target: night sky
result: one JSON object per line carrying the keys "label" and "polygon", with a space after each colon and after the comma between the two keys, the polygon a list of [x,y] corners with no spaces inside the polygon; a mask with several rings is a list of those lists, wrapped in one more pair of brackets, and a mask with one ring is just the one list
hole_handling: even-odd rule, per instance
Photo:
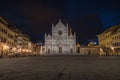
{"label": "night sky", "polygon": [[93,40],[97,38],[96,35],[102,32],[107,28],[120,23],[120,0],[1,0],[0,3],[0,15],[6,19],[11,23],[15,25],[18,29],[22,30],[23,32],[24,33],[30,36],[32,41],[35,42],[39,41],[40,40],[44,41],[44,34],[45,32],[49,33],[51,31],[52,23],[56,24],[60,18],[61,19],[64,24],[68,23],[70,28],[71,26],[74,32],[75,31],[77,35],[77,41],[79,41],[82,43],[85,41],[89,40]]}

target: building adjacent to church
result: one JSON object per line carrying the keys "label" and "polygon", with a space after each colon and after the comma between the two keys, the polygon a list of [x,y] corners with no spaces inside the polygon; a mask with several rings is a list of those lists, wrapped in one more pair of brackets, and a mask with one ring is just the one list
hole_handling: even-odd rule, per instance
{"label": "building adjacent to church", "polygon": [[105,54],[110,55],[120,55],[120,24],[118,25],[116,25],[109,28],[102,33],[98,35],[98,41],[99,45],[101,48],[101,55],[107,55]]}
{"label": "building adjacent to church", "polygon": [[72,32],[71,28],[68,27],[68,24],[64,25],[61,21],[60,19],[59,21],[56,25],[52,24],[52,32],[50,36],[50,34],[46,34],[45,32],[45,54],[75,54],[76,52],[76,34],[74,33],[73,35]]}

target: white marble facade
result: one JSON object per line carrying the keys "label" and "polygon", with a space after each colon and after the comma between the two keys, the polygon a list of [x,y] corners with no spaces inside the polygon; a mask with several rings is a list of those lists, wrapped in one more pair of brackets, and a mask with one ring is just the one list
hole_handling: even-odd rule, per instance
{"label": "white marble facade", "polygon": [[45,32],[45,54],[59,54],[57,55],[62,54],[64,55],[65,54],[75,54],[76,52],[76,35],[74,32],[72,35],[72,32],[70,28],[69,29],[68,24],[64,25],[59,18],[59,21],[56,25],[52,24],[52,32],[50,36],[50,34],[46,34]]}

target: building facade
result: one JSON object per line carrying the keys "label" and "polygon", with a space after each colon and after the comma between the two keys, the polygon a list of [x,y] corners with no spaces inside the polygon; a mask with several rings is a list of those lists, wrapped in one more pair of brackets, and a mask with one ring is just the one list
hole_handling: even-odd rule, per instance
{"label": "building facade", "polygon": [[101,49],[101,54],[105,54],[114,55],[119,55],[120,53],[120,25],[115,25],[117,26],[111,26],[113,27],[109,28],[102,33],[98,35],[98,40],[99,46],[101,47],[100,51]]}
{"label": "building facade", "polygon": [[98,40],[99,46],[104,47],[111,47],[112,45],[112,39],[111,30],[107,30],[102,33],[98,35]]}
{"label": "building facade", "polygon": [[115,26],[117,27],[114,26],[114,28],[111,32],[112,38],[112,45],[111,49],[113,50],[113,54],[116,55],[120,55],[120,25]]}
{"label": "building facade", "polygon": [[10,27],[9,23],[4,19],[1,17],[0,18],[0,46],[1,44],[0,49],[0,53],[1,57],[3,55],[7,56],[5,55],[9,55],[9,54],[12,50],[12,48],[15,44],[15,40],[14,42],[15,36],[14,38],[15,34],[14,31],[11,30]]}
{"label": "building facade", "polygon": [[80,54],[78,55],[99,55],[99,47],[95,46],[86,46],[84,47],[80,47]]}
{"label": "building facade", "polygon": [[33,51],[33,45],[28,36],[24,34],[19,33],[18,35],[17,46],[18,52],[21,52],[25,55],[29,55],[26,53],[31,52]]}
{"label": "building facade", "polygon": [[52,24],[52,34],[50,35],[49,33],[48,36],[45,32],[45,53],[48,54],[75,54],[76,52],[76,34],[74,34],[76,33],[72,34],[72,30],[68,28],[68,24],[64,25],[61,21],[60,19],[59,21],[56,25]]}
{"label": "building facade", "polygon": [[[26,51],[30,51],[30,48],[32,50],[31,46],[32,48],[32,43],[29,39],[28,37],[24,36],[24,34],[22,34],[20,30],[19,30],[14,26],[11,24],[6,20],[0,16],[0,46],[1,44],[0,49],[0,56],[5,56],[14,55],[14,53],[19,52],[19,50],[18,46],[21,44],[23,45],[21,45],[23,49],[26,49]],[[20,43],[20,37],[22,37],[21,42],[23,43]]]}

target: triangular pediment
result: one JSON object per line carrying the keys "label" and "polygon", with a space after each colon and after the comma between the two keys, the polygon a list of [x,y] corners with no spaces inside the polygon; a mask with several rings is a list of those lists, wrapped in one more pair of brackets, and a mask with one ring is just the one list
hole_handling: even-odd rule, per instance
{"label": "triangular pediment", "polygon": [[59,21],[55,26],[55,28],[66,28],[66,27],[61,21],[61,19],[59,19]]}

